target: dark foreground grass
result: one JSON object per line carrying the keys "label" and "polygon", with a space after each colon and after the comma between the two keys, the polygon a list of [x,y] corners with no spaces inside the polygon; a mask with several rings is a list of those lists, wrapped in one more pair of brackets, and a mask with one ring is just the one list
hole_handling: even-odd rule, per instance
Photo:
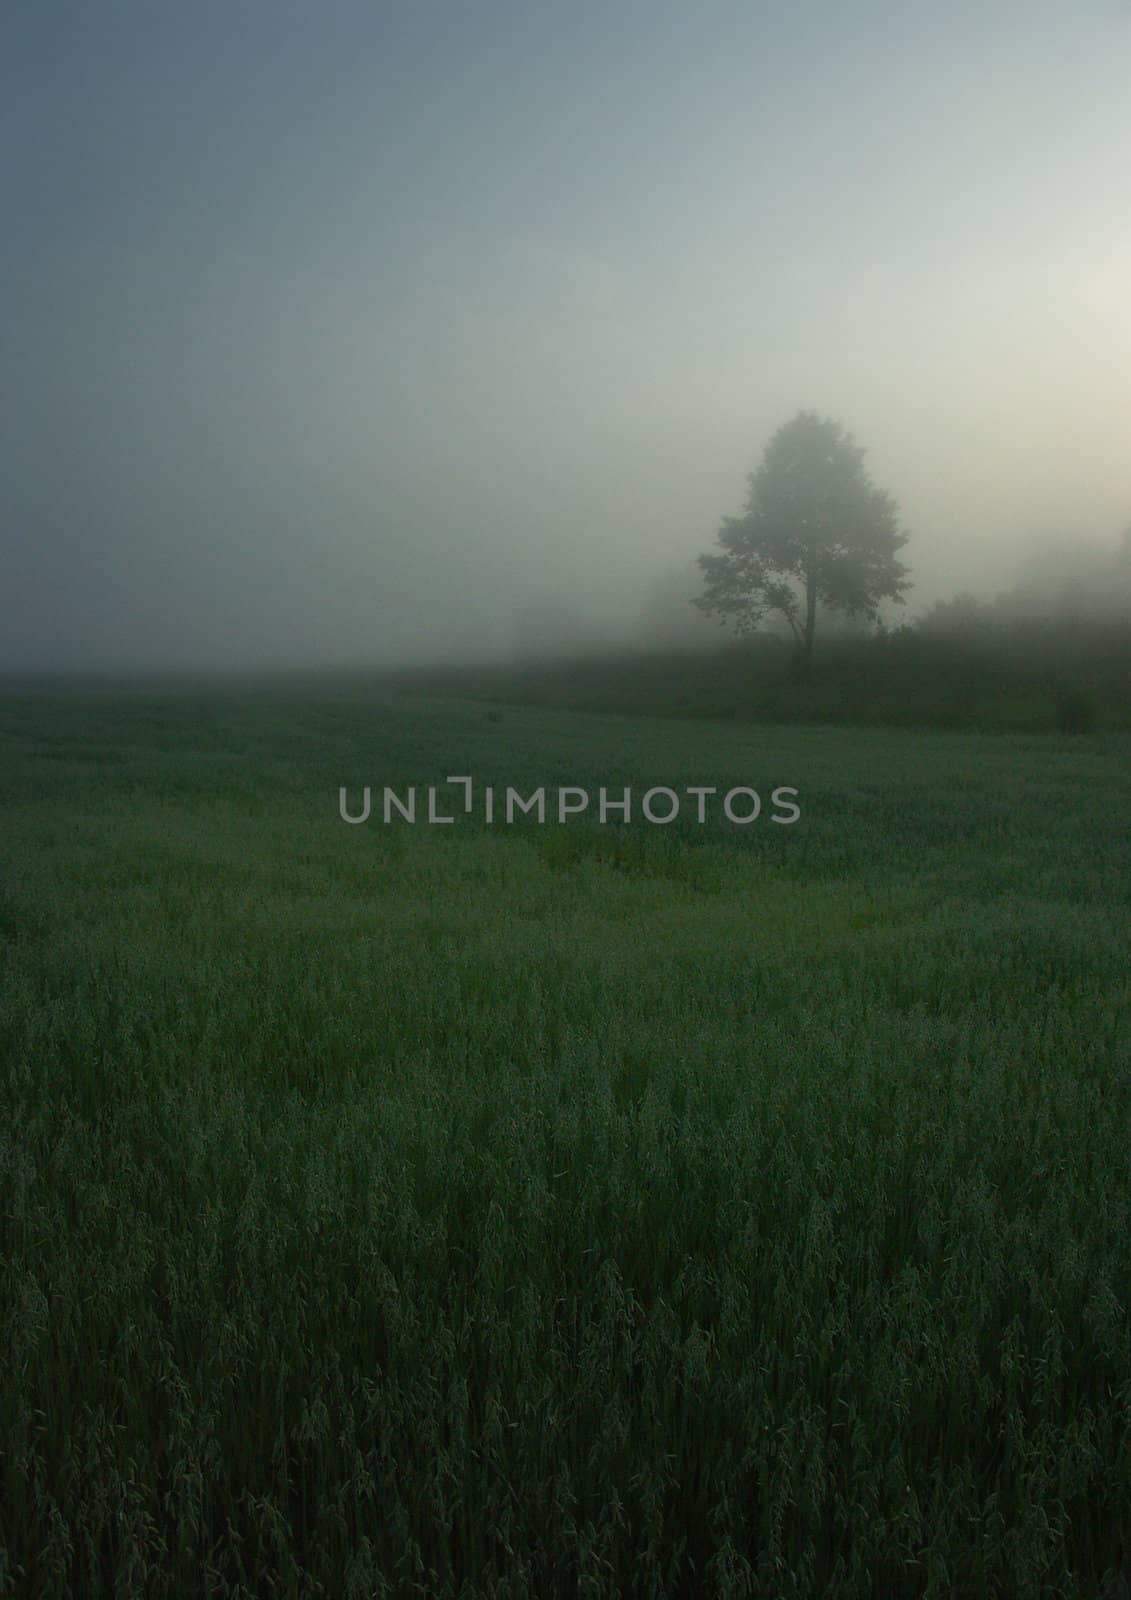
{"label": "dark foreground grass", "polygon": [[[433,704],[268,696],[40,696],[3,702],[1,1288],[2,1593],[23,1596],[1099,1596],[1131,1556],[1131,1046],[1128,1041],[1129,741],[667,725]],[[801,823],[654,827],[342,825],[337,786],[440,781],[452,772],[500,783],[795,785]]]}

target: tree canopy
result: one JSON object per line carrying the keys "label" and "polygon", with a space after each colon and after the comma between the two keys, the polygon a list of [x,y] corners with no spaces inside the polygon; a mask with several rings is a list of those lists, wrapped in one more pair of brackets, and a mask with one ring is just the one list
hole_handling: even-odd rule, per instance
{"label": "tree canopy", "polygon": [[865,452],[839,422],[804,410],[779,428],[767,445],[759,468],[747,478],[751,489],[744,515],[724,518],[717,539],[722,551],[699,557],[706,587],[695,605],[743,632],[754,630],[768,612],[778,612],[786,618],[795,639],[802,675],[810,669],[819,606],[853,617],[877,620],[881,600],[901,602],[910,581],[897,553],[907,541],[893,497],[873,484],[863,465]]}

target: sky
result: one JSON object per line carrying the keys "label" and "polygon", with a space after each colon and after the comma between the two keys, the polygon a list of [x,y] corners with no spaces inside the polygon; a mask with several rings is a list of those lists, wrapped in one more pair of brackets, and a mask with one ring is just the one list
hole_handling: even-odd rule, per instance
{"label": "sky", "polygon": [[869,471],[899,502],[914,585],[906,613],[963,589],[989,593],[1014,581],[1036,540],[1117,545],[1131,502],[1131,0],[958,4],[491,3],[293,4],[285,0],[8,0],[0,28],[0,145],[3,168],[0,670],[101,670],[411,662],[505,653],[532,639],[632,632],[653,586],[709,548],[776,427],[802,408],[837,417],[866,448]]}

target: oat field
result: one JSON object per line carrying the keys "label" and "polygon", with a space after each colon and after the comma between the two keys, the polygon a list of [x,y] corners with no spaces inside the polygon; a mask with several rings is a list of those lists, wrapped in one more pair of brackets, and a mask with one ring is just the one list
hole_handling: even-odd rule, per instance
{"label": "oat field", "polygon": [[[669,722],[388,696],[317,686],[8,692],[0,700],[0,1083],[0,1596],[22,1597],[665,1597],[1102,1597],[1131,1563],[1131,738]],[[452,773],[501,786],[795,786],[797,825],[594,822],[342,823],[338,786],[436,784]]]}

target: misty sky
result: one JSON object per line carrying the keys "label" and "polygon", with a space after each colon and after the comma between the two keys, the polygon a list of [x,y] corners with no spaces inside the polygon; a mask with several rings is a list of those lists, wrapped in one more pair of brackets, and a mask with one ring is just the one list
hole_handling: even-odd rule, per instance
{"label": "misty sky", "polygon": [[868,449],[871,472],[902,506],[915,609],[938,595],[1009,584],[1031,541],[1057,534],[1113,545],[1131,516],[1131,2],[944,4],[497,4],[287,4],[280,0],[9,0],[0,29],[0,112],[5,180],[0,668],[390,661],[503,650],[559,613],[598,629],[635,626],[651,583],[710,545],[774,428],[802,406],[838,416]]}

